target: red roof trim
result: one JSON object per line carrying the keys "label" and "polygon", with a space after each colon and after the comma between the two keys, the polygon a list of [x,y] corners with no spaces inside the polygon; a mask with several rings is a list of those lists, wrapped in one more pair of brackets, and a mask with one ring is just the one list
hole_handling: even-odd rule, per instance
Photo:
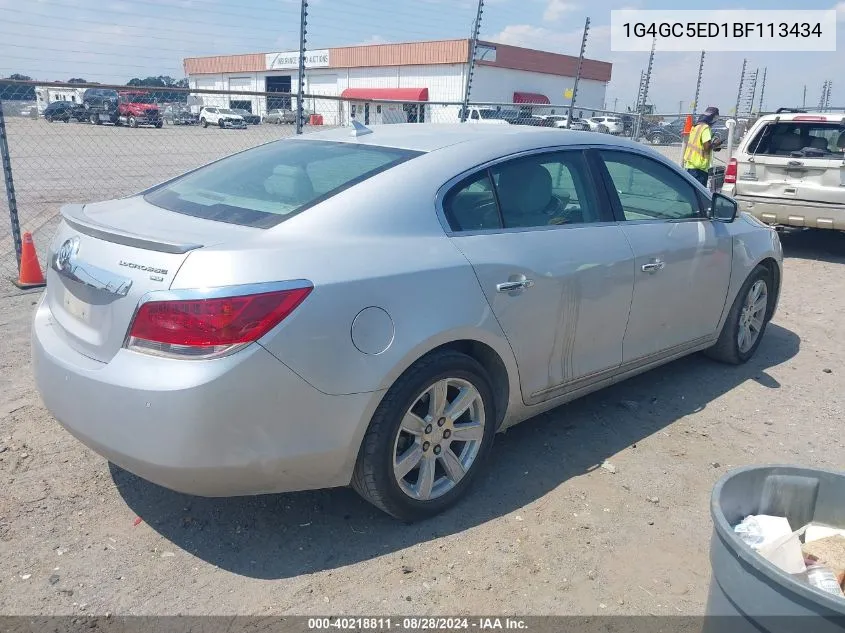
{"label": "red roof trim", "polygon": [[423,101],[428,101],[428,88],[347,88],[341,92],[341,97],[346,99],[366,101],[369,100],[390,100],[410,102]]}
{"label": "red roof trim", "polygon": [[518,103],[533,104],[550,104],[550,99],[546,96],[538,93],[520,92],[513,92],[513,103],[518,104]]}

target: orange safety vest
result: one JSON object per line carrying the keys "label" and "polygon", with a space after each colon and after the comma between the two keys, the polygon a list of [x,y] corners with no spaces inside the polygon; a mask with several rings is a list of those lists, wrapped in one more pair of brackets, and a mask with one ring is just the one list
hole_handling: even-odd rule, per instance
{"label": "orange safety vest", "polygon": [[688,169],[699,169],[705,171],[710,168],[711,152],[705,152],[701,138],[705,130],[709,128],[708,124],[704,123],[699,123],[691,130],[684,154],[684,167]]}

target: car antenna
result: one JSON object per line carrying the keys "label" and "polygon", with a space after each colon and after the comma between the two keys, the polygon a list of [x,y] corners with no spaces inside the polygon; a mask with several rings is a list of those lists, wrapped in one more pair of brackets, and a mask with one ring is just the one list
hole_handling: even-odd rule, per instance
{"label": "car antenna", "polygon": [[351,136],[356,137],[372,133],[374,131],[365,126],[359,122],[353,119],[351,122],[353,129]]}

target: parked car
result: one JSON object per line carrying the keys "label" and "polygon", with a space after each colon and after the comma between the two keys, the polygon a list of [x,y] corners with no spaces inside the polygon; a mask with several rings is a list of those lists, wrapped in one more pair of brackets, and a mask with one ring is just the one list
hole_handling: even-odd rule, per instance
{"label": "parked car", "polygon": [[537,127],[556,127],[554,121],[546,117],[527,114],[520,114],[515,118],[511,119],[507,119],[511,124],[532,126]]}
{"label": "parked car", "polygon": [[245,109],[240,109],[236,108],[231,110],[236,114],[240,115],[248,125],[257,125],[261,123],[261,115],[253,114],[249,111]]}
{"label": "parked car", "polygon": [[646,127],[646,129],[642,131],[643,137],[646,141],[653,145],[668,145],[683,142],[682,134],[685,123],[685,119],[676,119],[662,124],[657,123]]}
{"label": "parked car", "polygon": [[624,129],[622,119],[618,117],[599,116],[597,117],[593,117],[586,120],[591,130],[596,132],[607,133],[615,135],[621,135]]}
{"label": "parked car", "polygon": [[[568,115],[545,115],[540,117],[541,118],[551,121],[551,127],[564,128],[564,130],[567,126]],[[589,131],[590,127],[587,122],[574,116],[569,129],[580,131]]]}
{"label": "parked car", "polygon": [[88,120],[93,124],[98,124],[105,122],[116,123],[119,117],[118,110],[118,102],[119,98],[116,90],[100,88],[89,88],[84,92],[82,101],[84,110],[88,116]]}
{"label": "parked car", "polygon": [[162,118],[165,123],[173,125],[195,125],[199,123],[199,114],[192,112],[189,107],[177,104],[175,105],[169,105],[163,110]]}
{"label": "parked car", "polygon": [[111,123],[117,125],[124,124],[134,128],[143,125],[153,126],[158,128],[162,128],[162,120],[160,111],[153,95],[146,91],[134,90],[118,90],[98,88],[90,88],[83,94],[83,105],[88,119],[92,124]]}
{"label": "parked car", "polygon": [[845,130],[842,113],[817,113],[786,109],[781,109],[775,114],[764,115],[757,120],[739,144],[725,171],[723,191],[736,198],[742,208],[764,222],[773,225],[805,227],[822,229],[845,230],[845,189],[842,185],[843,164],[845,160]]}
{"label": "parked car", "polygon": [[45,120],[49,122],[59,121],[68,122],[72,119],[81,120],[85,120],[85,111],[80,105],[67,101],[56,101],[47,105],[43,113]]}
{"label": "parked car", "polygon": [[395,124],[369,130],[359,124],[259,145],[118,201],[66,205],[48,253],[47,285],[33,318],[33,369],[46,408],[76,437],[115,464],[153,482],[186,493],[212,497],[350,485],[385,512],[407,521],[434,515],[461,498],[480,476],[496,432],[590,392],[699,350],[728,363],[740,364],[752,358],[778,303],[783,257],[777,232],[738,212],[732,198],[710,192],[668,159],[641,144],[605,135],[495,126]]}
{"label": "parked car", "polygon": [[207,128],[210,125],[216,125],[221,128],[229,128],[244,129],[248,126],[242,116],[227,108],[209,107],[203,107],[200,112],[200,123],[203,128]]}
{"label": "parked car", "polygon": [[279,124],[294,124],[296,121],[296,112],[289,109],[270,109],[264,117],[264,123]]}

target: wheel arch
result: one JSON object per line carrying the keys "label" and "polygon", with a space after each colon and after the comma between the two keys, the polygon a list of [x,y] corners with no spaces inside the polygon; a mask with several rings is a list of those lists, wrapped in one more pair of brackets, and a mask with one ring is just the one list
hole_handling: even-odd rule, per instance
{"label": "wheel arch", "polygon": [[454,332],[452,336],[438,337],[417,347],[403,358],[384,379],[382,386],[382,395],[404,374],[419,361],[433,354],[446,350],[452,350],[465,354],[478,362],[487,373],[493,390],[496,415],[496,429],[500,429],[508,417],[509,404],[513,401],[519,402],[520,397],[518,369],[512,351],[504,336],[497,338],[485,331],[481,332]]}

